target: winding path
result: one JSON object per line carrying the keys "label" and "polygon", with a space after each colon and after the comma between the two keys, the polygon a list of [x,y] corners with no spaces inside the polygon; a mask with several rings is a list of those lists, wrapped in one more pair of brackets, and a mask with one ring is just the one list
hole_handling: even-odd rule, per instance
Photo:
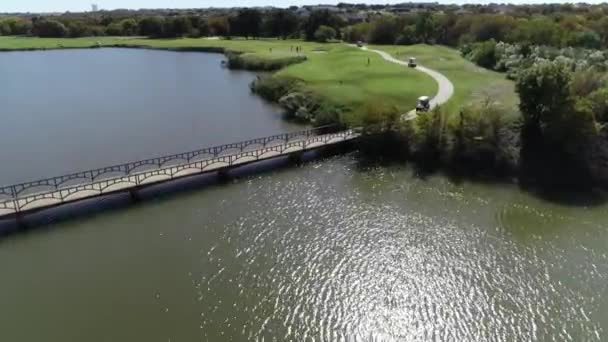
{"label": "winding path", "polygon": [[[432,77],[438,84],[438,93],[431,99],[430,104],[431,109],[432,109],[445,103],[454,95],[454,87],[451,81],[440,72],[418,65],[415,70],[422,72]],[[364,50],[374,52],[380,55],[387,61],[408,67],[408,63],[393,57],[388,53],[380,50],[369,49],[365,46],[360,49]],[[403,120],[411,120],[416,118],[418,116],[415,109],[407,113]]]}

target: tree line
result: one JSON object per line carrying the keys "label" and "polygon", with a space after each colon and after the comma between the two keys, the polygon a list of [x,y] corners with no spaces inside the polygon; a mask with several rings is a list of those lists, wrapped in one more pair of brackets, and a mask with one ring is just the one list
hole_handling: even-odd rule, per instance
{"label": "tree line", "polygon": [[99,16],[86,16],[78,17],[70,16],[36,17],[29,18],[21,17],[15,17],[0,19],[0,35],[27,35],[58,38],[63,37],[108,36],[144,36],[155,38],[198,37],[211,36],[230,37],[235,36],[253,38],[263,37],[294,38],[299,38],[303,36],[310,40],[315,39],[315,35],[321,26],[325,26],[320,35],[327,38],[327,27],[331,28],[330,38],[336,38],[340,29],[348,24],[342,18],[327,11],[316,11],[304,19],[297,16],[291,9],[275,9],[264,12],[254,9],[243,9],[231,15],[204,16],[196,15],[153,16],[118,18]]}
{"label": "tree line", "polygon": [[[329,36],[352,42],[362,41],[377,44],[412,44],[421,43],[457,46],[492,40],[509,43],[563,47],[608,48],[608,5],[578,7],[567,5],[519,6],[508,6],[508,12],[498,12],[491,6],[442,7],[398,14],[380,11],[340,12],[325,10],[314,10],[308,15],[299,15],[295,8],[264,10],[246,8],[220,14],[168,14],[149,16],[100,14],[63,15],[48,17],[12,17],[0,19],[0,35],[31,35],[43,37],[124,36],[147,36],[157,38],[216,36],[268,37],[317,39],[317,31],[324,25],[324,31],[318,34],[325,38],[330,27]],[[364,13],[363,20],[361,16],[353,18],[347,13]]]}

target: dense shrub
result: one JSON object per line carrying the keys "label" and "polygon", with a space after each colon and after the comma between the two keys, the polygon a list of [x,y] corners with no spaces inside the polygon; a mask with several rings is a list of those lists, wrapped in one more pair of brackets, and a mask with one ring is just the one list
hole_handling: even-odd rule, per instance
{"label": "dense shrub", "polygon": [[462,163],[471,163],[477,167],[494,167],[506,163],[501,159],[503,154],[501,150],[502,141],[500,131],[506,124],[504,121],[506,114],[505,109],[488,99],[482,102],[469,104],[460,109],[458,117],[449,124],[450,137],[453,142],[450,148],[450,159]]}
{"label": "dense shrub", "polygon": [[40,20],[37,20],[33,26],[32,30],[34,34],[40,37],[51,37],[55,38],[62,37],[66,37],[68,34],[68,30],[63,24],[59,22],[54,20],[49,20],[44,19]]}
{"label": "dense shrub", "polygon": [[406,122],[402,130],[410,141],[410,147],[412,155],[417,158],[421,158],[433,162],[439,161],[442,154],[446,151],[448,138],[448,126],[447,113],[437,107],[432,111],[418,116],[415,120]]}
{"label": "dense shrub", "polygon": [[361,41],[368,41],[369,33],[371,29],[371,25],[368,23],[362,23],[354,25],[348,27],[343,30],[343,40],[348,42],[355,43]]}
{"label": "dense shrub", "polygon": [[141,35],[153,37],[161,37],[163,34],[163,19],[160,17],[146,17],[142,19],[138,22],[139,30],[139,34]]}
{"label": "dense shrub", "polygon": [[307,60],[307,57],[302,55],[298,56],[291,56],[280,58],[268,59],[270,58],[261,57],[254,54],[243,54],[231,52],[226,53],[228,61],[228,67],[231,69],[238,69],[258,71],[273,71],[278,70],[293,64],[301,63]]}
{"label": "dense shrub", "polygon": [[7,18],[0,20],[0,35],[26,35],[30,33],[32,29],[32,25],[31,21],[27,19],[17,18]]}
{"label": "dense shrub", "polygon": [[323,25],[321,25],[316,31],[314,35],[316,41],[319,42],[323,43],[327,42],[336,38],[336,30],[331,27]]}
{"label": "dense shrub", "polygon": [[496,43],[493,39],[485,42],[479,43],[475,43],[466,56],[470,60],[479,65],[483,67],[491,69],[495,67],[497,63],[496,48]]}
{"label": "dense shrub", "polygon": [[396,42],[399,31],[397,23],[395,17],[386,16],[374,21],[371,25],[371,29],[369,35],[369,42],[375,44],[393,44]]}
{"label": "dense shrub", "polygon": [[251,89],[252,91],[268,101],[273,102],[278,102],[280,98],[292,92],[299,90],[302,86],[302,82],[295,78],[280,76],[268,76],[264,77],[258,77],[258,79],[251,84]]}
{"label": "dense shrub", "polygon": [[360,111],[359,115],[360,124],[364,134],[375,134],[388,131],[395,130],[396,128],[402,113],[397,107],[379,101],[365,104]]}

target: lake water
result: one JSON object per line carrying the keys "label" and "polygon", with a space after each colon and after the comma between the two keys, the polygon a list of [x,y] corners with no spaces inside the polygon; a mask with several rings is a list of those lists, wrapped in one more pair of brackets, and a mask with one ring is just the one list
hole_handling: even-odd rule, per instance
{"label": "lake water", "polygon": [[226,70],[220,67],[223,55],[188,52],[180,53],[163,51],[124,49],[100,49],[0,53],[0,113],[3,119],[0,129],[0,146],[4,147],[0,156],[0,183],[5,184],[32,180],[153,157],[261,137],[300,128],[282,120],[279,111],[250,93],[248,85],[257,76],[252,73]]}
{"label": "lake water", "polygon": [[[7,341],[327,341],[362,340],[391,341],[599,341],[607,339],[608,315],[608,205],[573,206],[544,201],[512,186],[469,182],[454,183],[441,176],[418,177],[406,166],[365,166],[355,152],[215,185],[150,200],[133,206],[64,222],[0,239],[0,336]],[[279,114],[248,94],[247,83],[253,75],[219,69],[219,57],[213,55],[121,50],[78,51],[0,54],[1,72],[36,68],[14,82],[37,83],[43,71],[65,59],[74,68],[83,64],[99,71],[107,60],[150,63],[149,68],[110,66],[103,72],[107,78],[137,79],[131,72],[144,78],[178,77],[179,70],[201,89],[224,83],[234,94],[223,104],[222,117],[241,118],[241,124],[220,132],[206,121],[218,122],[217,111],[194,100],[164,120],[169,132],[158,122],[155,133],[165,138],[156,140],[163,152],[198,147],[196,137],[221,141],[292,128],[281,123]],[[141,139],[153,144],[153,132],[124,141],[117,132],[128,133],[123,114],[101,119],[83,109],[82,115],[104,122],[105,128],[115,127],[105,139],[96,138],[95,125],[87,126],[86,134],[73,133],[71,161],[95,164],[95,157],[124,158],[156,151],[140,141],[133,147],[126,142]],[[14,114],[3,114],[19,131],[2,126],[3,133],[23,138],[43,133],[56,138],[69,130],[71,119],[60,125],[62,111],[48,106],[46,125],[32,125],[19,121],[33,114],[31,102],[43,95],[41,90],[37,96],[23,96],[23,103],[11,98]],[[1,154],[4,177],[9,179],[25,165],[47,165],[34,158],[4,170],[4,162],[18,155],[18,144]],[[129,104],[130,87],[101,98],[119,109]],[[38,138],[37,155],[64,155],[52,140]],[[169,87],[155,94],[177,104],[185,93],[201,95],[192,89],[176,92]],[[141,106],[143,111],[130,110],[130,123],[142,121],[159,108]],[[104,92],[89,80],[71,88],[87,94]],[[179,127],[173,116],[200,123],[195,133],[186,123]],[[58,77],[54,89],[68,87]],[[12,82],[3,82],[0,87],[14,88]],[[255,131],[259,121],[268,125]],[[212,140],[202,140],[202,145],[217,143]],[[166,65],[152,66],[152,60]],[[198,76],[186,75],[186,68]],[[119,69],[123,75],[109,75]]]}

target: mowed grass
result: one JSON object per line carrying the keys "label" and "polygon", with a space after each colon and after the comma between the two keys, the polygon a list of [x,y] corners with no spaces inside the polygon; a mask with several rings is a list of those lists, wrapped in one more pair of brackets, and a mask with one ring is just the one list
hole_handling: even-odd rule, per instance
{"label": "mowed grass", "polygon": [[370,46],[370,48],[386,51],[396,58],[406,60],[410,57],[415,57],[420,64],[439,71],[451,80],[455,88],[454,96],[444,107],[451,113],[457,111],[459,107],[469,102],[487,98],[498,102],[517,113],[518,96],[515,91],[514,82],[506,79],[505,75],[479,67],[463,58],[458,50],[442,46],[414,45],[410,46]]}
{"label": "mowed grass", "polygon": [[417,97],[424,94],[434,94],[437,90],[437,84],[430,78],[425,75],[385,61],[380,56],[341,44],[330,46],[328,52],[308,54],[309,62],[291,66],[282,70],[278,74],[297,78],[305,81],[309,89],[335,103],[349,106],[353,112],[357,112],[365,106],[383,104],[396,106],[404,112],[408,111],[415,107]]}
{"label": "mowed grass", "polygon": [[379,55],[338,43],[322,44],[297,40],[283,40],[271,39],[253,40],[237,39],[229,40],[207,39],[160,39],[103,37],[55,39],[16,37],[0,37],[0,50],[15,50],[48,49],[124,46],[170,49],[220,48],[231,51],[242,52],[253,58],[276,59],[297,56],[296,45],[302,48],[301,54],[308,58],[307,62],[289,66],[279,71],[277,75],[295,77],[305,82],[310,90],[334,104],[349,108],[350,117],[345,118],[350,121],[357,112],[367,104],[378,104],[382,103],[399,107],[403,112],[408,111],[415,107],[417,96],[436,94],[437,84],[428,76],[410,69],[385,61]]}
{"label": "mowed grass", "polygon": [[[295,77],[305,82],[312,91],[335,104],[350,108],[353,113],[370,103],[375,104],[384,103],[397,106],[405,112],[415,107],[417,97],[424,95],[433,96],[437,91],[437,85],[432,78],[414,70],[385,61],[377,54],[360,50],[340,43],[324,44],[294,40],[263,39],[257,40],[235,39],[231,40],[209,39],[155,39],[124,37],[101,37],[57,39],[51,38],[0,37],[0,50],[19,50],[106,47],[112,46],[141,47],[164,49],[175,49],[220,48],[225,50],[245,53],[245,57],[271,60],[297,56],[296,45],[302,48],[301,53],[309,59],[304,63],[289,66],[279,71],[278,75]],[[514,83],[506,79],[505,75],[481,68],[464,59],[457,50],[442,46],[415,45],[411,46],[370,46],[370,48],[386,51],[395,57],[404,60],[415,56],[420,64],[439,71],[451,80],[455,88],[455,94],[444,107],[450,113],[456,113],[461,106],[472,101],[487,98],[500,102],[517,113],[518,98],[514,90]],[[371,63],[367,65],[368,57]]]}

